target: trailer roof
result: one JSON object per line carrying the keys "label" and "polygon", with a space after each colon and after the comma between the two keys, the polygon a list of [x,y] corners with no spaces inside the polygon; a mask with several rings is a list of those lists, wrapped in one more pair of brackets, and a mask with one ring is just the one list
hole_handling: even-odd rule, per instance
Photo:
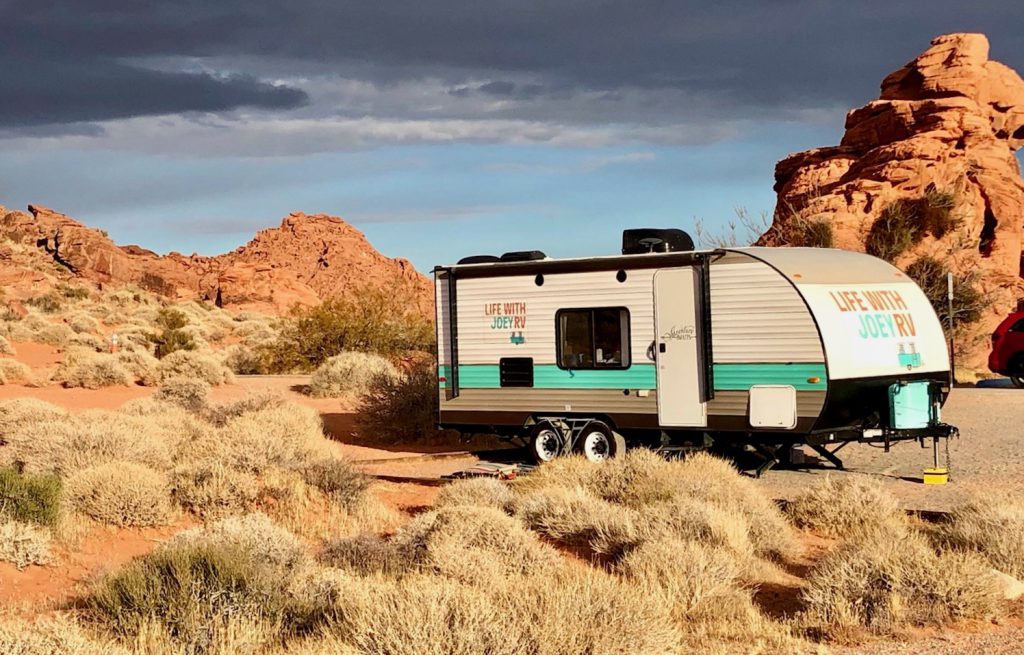
{"label": "trailer roof", "polygon": [[535,273],[553,273],[685,266],[709,259],[713,262],[717,260],[749,257],[766,263],[795,284],[832,284],[890,282],[896,279],[907,279],[905,275],[887,262],[863,253],[834,249],[782,247],[746,247],[736,248],[628,255],[615,255],[505,262],[494,262],[438,266],[433,269],[435,274],[453,272],[459,277],[497,277]]}

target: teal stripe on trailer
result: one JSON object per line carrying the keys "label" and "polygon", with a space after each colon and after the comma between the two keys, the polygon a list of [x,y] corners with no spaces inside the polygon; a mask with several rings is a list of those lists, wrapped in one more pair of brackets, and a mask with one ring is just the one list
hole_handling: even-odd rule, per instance
{"label": "teal stripe on trailer", "polygon": [[[754,385],[767,384],[790,385],[798,390],[813,391],[824,391],[827,387],[826,369],[823,363],[720,363],[714,365],[715,390],[747,390]],[[636,364],[625,370],[563,370],[552,364],[542,364],[534,366],[534,388],[551,389],[656,389],[656,369],[654,364]],[[498,365],[463,364],[459,368],[459,385],[463,388],[500,388],[500,374]],[[450,368],[446,366],[440,368],[440,376],[450,377]]]}
{"label": "teal stripe on trailer", "polygon": [[714,365],[714,385],[716,390],[747,390],[754,385],[789,385],[800,391],[824,391],[827,387],[827,373],[824,363],[723,363]]}

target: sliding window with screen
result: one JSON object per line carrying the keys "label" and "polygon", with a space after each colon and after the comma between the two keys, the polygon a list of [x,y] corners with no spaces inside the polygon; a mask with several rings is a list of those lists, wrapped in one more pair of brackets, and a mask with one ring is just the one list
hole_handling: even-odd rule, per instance
{"label": "sliding window with screen", "polygon": [[556,314],[556,337],[558,365],[561,369],[574,370],[603,369],[625,369],[630,367],[630,344],[629,311],[623,307],[608,308],[564,309]]}

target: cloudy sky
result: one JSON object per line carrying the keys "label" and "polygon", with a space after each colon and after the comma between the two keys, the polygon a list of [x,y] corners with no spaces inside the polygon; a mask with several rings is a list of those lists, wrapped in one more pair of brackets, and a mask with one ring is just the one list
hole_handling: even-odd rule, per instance
{"label": "cloudy sky", "polygon": [[838,142],[845,110],[875,97],[881,78],[919,53],[934,35],[952,31],[983,31],[991,37],[993,58],[1024,70],[1024,1],[1002,1],[683,0],[363,0],[215,0],[156,1],[152,0],[0,0],[0,205],[44,204],[107,230],[114,239],[156,249],[213,254],[233,248],[293,210],[338,214],[361,228],[386,255],[409,257],[422,271],[470,253],[539,248],[557,256],[615,252],[623,226],[692,226],[697,216],[713,227],[729,220],[738,205],[755,214],[773,209],[773,163],[789,152]]}

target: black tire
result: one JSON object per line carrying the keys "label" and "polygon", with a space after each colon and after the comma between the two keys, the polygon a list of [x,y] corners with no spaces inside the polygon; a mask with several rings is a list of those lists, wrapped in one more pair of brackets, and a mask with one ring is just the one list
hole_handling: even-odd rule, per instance
{"label": "black tire", "polygon": [[627,449],[624,437],[611,429],[608,425],[601,421],[592,421],[584,427],[579,436],[576,446],[577,451],[589,461],[600,462],[623,455]]}
{"label": "black tire", "polygon": [[564,453],[565,441],[563,433],[549,421],[542,421],[531,427],[527,439],[530,455],[534,462],[541,464],[548,462]]}
{"label": "black tire", "polygon": [[1011,383],[1017,388],[1024,389],[1024,376],[1011,376],[1010,379]]}

